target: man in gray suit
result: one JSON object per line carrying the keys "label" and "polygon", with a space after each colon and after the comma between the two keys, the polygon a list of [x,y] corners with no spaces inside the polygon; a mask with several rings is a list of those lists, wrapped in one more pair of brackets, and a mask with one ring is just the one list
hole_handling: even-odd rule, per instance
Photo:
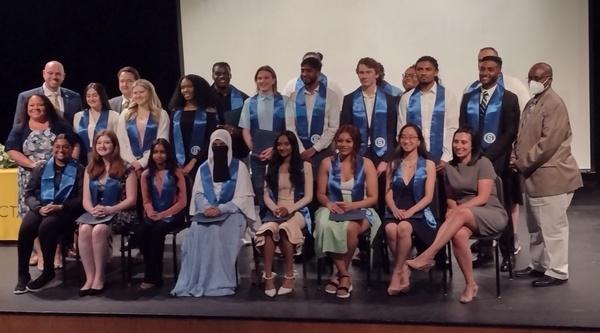
{"label": "man in gray suit", "polygon": [[135,68],[130,66],[122,67],[118,72],[117,77],[118,77],[119,89],[122,95],[113,98],[109,100],[109,104],[112,110],[118,112],[116,113],[121,113],[123,110],[128,108],[131,100],[132,95],[133,83],[140,78],[139,72]]}
{"label": "man in gray suit", "polygon": [[44,95],[48,97],[54,106],[58,114],[64,117],[70,125],[73,123],[73,117],[75,113],[81,110],[82,106],[81,98],[79,94],[69,89],[61,87],[65,77],[64,66],[59,62],[54,60],[47,62],[42,72],[44,82],[41,87],[22,92],[18,96],[16,106],[16,111],[14,116],[13,127],[21,122],[23,113],[25,100],[30,96],[34,94]]}
{"label": "man in gray suit", "polygon": [[568,249],[569,229],[567,213],[574,191],[582,186],[582,180],[578,166],[571,152],[572,134],[567,109],[563,101],[552,89],[553,74],[551,66],[545,63],[537,63],[530,70],[528,76],[530,93],[534,96],[525,106],[511,164],[521,173],[525,180],[526,191],[525,202],[527,224],[530,235],[530,244],[531,264],[526,268],[514,272],[519,277],[538,277],[531,283],[535,287],[544,287],[564,284],[568,279]]}

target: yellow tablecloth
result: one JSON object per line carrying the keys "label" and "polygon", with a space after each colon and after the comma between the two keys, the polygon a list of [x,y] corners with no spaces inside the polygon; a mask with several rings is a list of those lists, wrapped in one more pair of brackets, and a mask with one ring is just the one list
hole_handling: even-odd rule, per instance
{"label": "yellow tablecloth", "polygon": [[17,240],[21,221],[17,213],[18,195],[17,172],[17,168],[13,169],[0,169],[0,240]]}

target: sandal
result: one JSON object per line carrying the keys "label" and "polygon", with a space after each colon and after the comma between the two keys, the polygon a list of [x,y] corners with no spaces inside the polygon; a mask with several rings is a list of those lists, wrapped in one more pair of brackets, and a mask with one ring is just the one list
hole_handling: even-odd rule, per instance
{"label": "sandal", "polygon": [[[340,278],[340,282],[338,287],[336,291],[336,297],[344,299],[348,298],[351,296],[352,288],[350,275],[340,275],[339,278]],[[348,278],[350,283],[348,287],[345,286],[341,286],[341,279],[346,278]]]}
{"label": "sandal", "polygon": [[[329,280],[325,285],[325,287],[324,289],[326,293],[331,294],[336,294],[340,283],[333,280]],[[334,287],[332,288],[328,288],[329,286]]]}

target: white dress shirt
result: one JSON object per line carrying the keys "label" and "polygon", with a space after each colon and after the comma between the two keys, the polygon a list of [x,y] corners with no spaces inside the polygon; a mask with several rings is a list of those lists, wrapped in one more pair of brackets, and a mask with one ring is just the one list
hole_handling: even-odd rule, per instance
{"label": "white dress shirt", "polygon": [[[334,91],[339,100],[337,101],[341,108],[343,102],[344,95],[338,83],[333,81],[327,76],[327,88]],[[289,80],[281,92],[282,95],[289,97],[291,97],[292,93],[295,92],[296,87],[296,83],[298,79],[302,79],[300,77],[296,77]]]}
{"label": "white dress shirt", "polygon": [[[313,144],[313,148],[318,152],[329,147],[339,126],[341,106],[339,96],[335,91],[328,87],[326,93],[325,114],[322,133],[320,139]],[[300,151],[301,152],[305,150],[302,142],[298,137],[296,127],[296,92],[293,91],[286,106],[286,128],[297,135]],[[312,120],[312,116],[315,102],[319,89],[312,91],[304,90],[306,101],[306,113],[308,125],[308,131],[309,137]]]}
{"label": "white dress shirt", "polygon": [[[452,159],[452,138],[459,125],[459,106],[453,93],[447,88],[445,88],[445,105],[443,146],[441,160],[448,162]],[[431,121],[436,98],[438,85],[435,82],[433,86],[429,91],[423,92],[421,99],[421,105],[422,131],[428,151],[430,148]],[[407,110],[409,100],[416,88],[402,95],[400,100],[399,113],[397,128],[398,134],[400,130],[407,122]]]}
{"label": "white dress shirt", "polygon": [[57,93],[58,104],[59,102],[60,109],[55,111],[62,117],[64,117],[64,101],[62,96],[61,95],[60,86],[56,92],[51,91],[46,85],[46,83],[42,83],[42,89],[44,93],[44,95],[50,99],[51,102],[55,93],[56,95]]}
{"label": "white dress shirt", "polygon": [[[514,77],[502,73],[504,84],[505,89],[513,93],[517,96],[520,110],[522,114],[526,104],[531,98],[528,88],[518,79]],[[471,82],[464,90],[463,94],[468,91],[472,84]]]}

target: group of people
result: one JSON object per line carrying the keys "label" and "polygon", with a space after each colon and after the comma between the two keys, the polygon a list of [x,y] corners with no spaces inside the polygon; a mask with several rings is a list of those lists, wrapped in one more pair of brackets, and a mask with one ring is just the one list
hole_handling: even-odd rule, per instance
{"label": "group of people", "polygon": [[[479,79],[465,89],[461,103],[440,83],[437,59],[423,55],[404,74],[404,92],[385,81],[383,65],[371,58],[360,58],[355,69],[361,86],[344,97],[336,83],[322,73],[322,55],[316,51],[305,54],[300,65],[300,76],[289,81],[281,94],[278,90],[276,72],[269,66],[261,66],[255,73],[256,93],[250,97],[231,85],[231,67],[225,62],[213,64],[213,84],[192,73],[181,78],[165,112],[152,85],[131,66],[117,72],[121,96],[108,100],[104,86],[91,82],[84,90],[84,106],[77,93],[61,87],[65,75],[63,65],[54,60],[45,65],[43,87],[19,94],[15,124],[5,148],[19,166],[19,213],[23,218],[18,241],[18,279],[15,294],[39,290],[55,277],[53,263],[58,242],[68,245],[76,228],[77,242],[86,277],[80,296],[95,295],[104,291],[105,265],[111,253],[111,233],[136,228],[146,270],[140,288],[145,290],[162,286],[162,260],[165,234],[192,220],[183,242],[181,271],[171,294],[178,296],[217,296],[234,294],[236,286],[236,259],[248,228],[264,261],[264,294],[270,297],[288,294],[294,290],[293,256],[301,249],[306,237],[313,237],[316,256],[330,256],[336,268],[323,290],[340,298],[350,298],[353,289],[349,266],[362,234],[369,233],[373,241],[381,226],[395,263],[387,292],[392,296],[409,291],[411,270],[429,270],[435,263],[435,256],[450,240],[467,284],[459,300],[467,304],[477,295],[469,237],[503,233],[522,198],[520,177],[524,178],[528,228],[531,234],[532,265],[516,272],[518,276],[533,276],[535,287],[561,284],[568,279],[567,253],[568,225],[566,214],[574,190],[582,185],[578,167],[570,152],[571,132],[565,105],[552,89],[552,68],[546,63],[535,64],[529,72],[529,93],[519,81],[502,73],[502,60],[493,48],[483,48],[478,55]],[[28,267],[36,236],[40,239],[43,273],[32,281]],[[283,254],[284,270],[281,284],[277,289],[273,262],[277,252]],[[513,233],[503,236],[503,260],[511,260]],[[414,239],[419,251],[416,259],[409,258]],[[498,198],[496,184],[501,184],[504,197]],[[477,244],[482,254],[489,245]]]}

